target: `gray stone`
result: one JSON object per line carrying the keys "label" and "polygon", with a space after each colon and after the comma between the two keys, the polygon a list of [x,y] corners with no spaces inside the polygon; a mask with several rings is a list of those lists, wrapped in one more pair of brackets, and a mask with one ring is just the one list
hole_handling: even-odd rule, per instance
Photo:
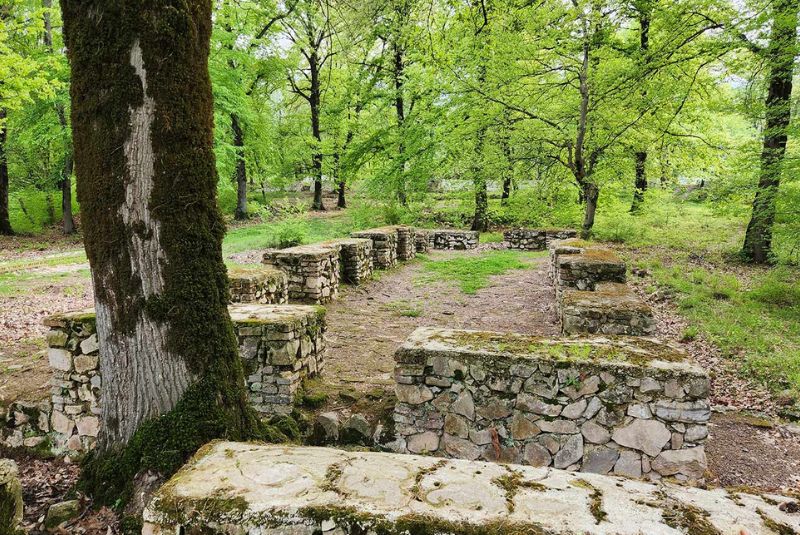
{"label": "gray stone", "polygon": [[544,435],[538,438],[538,442],[544,447],[552,454],[554,454],[560,449],[561,445],[560,441],[553,435]]}
{"label": "gray stone", "polygon": [[72,371],[72,354],[67,350],[55,348],[48,348],[48,358],[50,367],[62,371]]}
{"label": "gray stone", "polygon": [[679,399],[683,398],[684,394],[684,390],[682,385],[678,383],[677,379],[670,379],[665,382],[664,389],[664,395],[669,398],[675,399]]}
{"label": "gray stone", "polygon": [[98,335],[94,334],[85,340],[80,344],[81,352],[85,355],[89,355],[94,353],[98,351],[99,347],[97,336]]}
{"label": "gray stone", "polygon": [[562,418],[575,419],[579,418],[583,414],[587,407],[587,402],[584,398],[580,400],[572,403],[565,406],[561,413]]}
{"label": "gray stone", "polygon": [[326,412],[318,415],[315,420],[313,428],[313,442],[318,445],[328,444],[337,442],[339,438],[339,415],[335,412]]}
{"label": "gray stone", "polygon": [[682,475],[689,479],[695,480],[703,477],[707,464],[704,448],[701,446],[689,448],[678,450],[667,450],[658,455],[652,462],[652,469],[664,476]]}
{"label": "gray stone", "polygon": [[498,399],[492,399],[485,404],[480,406],[477,410],[478,415],[489,420],[494,420],[503,419],[511,415],[512,411],[504,402]]}
{"label": "gray stone", "polygon": [[602,407],[602,403],[599,398],[593,397],[588,402],[586,410],[584,411],[583,418],[590,419],[595,417]]}
{"label": "gray stone", "polygon": [[537,467],[549,466],[552,460],[550,452],[544,447],[536,443],[529,443],[524,447],[523,458],[525,463]]}
{"label": "gray stone", "polygon": [[439,446],[439,436],[437,433],[430,431],[424,432],[407,437],[407,448],[410,453],[430,453],[436,451]]}
{"label": "gray stone", "polygon": [[489,429],[484,429],[479,431],[474,429],[469,431],[469,440],[473,443],[480,446],[485,445],[492,443],[493,439],[493,432]]}
{"label": "gray stone", "polygon": [[644,419],[648,419],[652,418],[652,413],[648,405],[643,403],[636,403],[628,406],[627,413],[630,416],[637,418]]}
{"label": "gray stone", "polygon": [[642,476],[642,466],[640,454],[630,451],[625,451],[623,450],[614,466],[614,474],[627,477],[638,478]]}
{"label": "gray stone", "polygon": [[6,533],[13,534],[20,525],[23,518],[23,503],[22,488],[19,476],[19,471],[15,462],[9,459],[0,459],[0,503],[3,505],[0,508],[0,533]]}
{"label": "gray stone", "polygon": [[445,434],[443,441],[443,447],[446,453],[451,457],[469,460],[477,460],[481,455],[482,449],[471,442],[463,439]]}
{"label": "gray stone", "polygon": [[94,416],[85,416],[77,419],[76,422],[77,429],[80,436],[98,437],[100,426],[100,419]]}
{"label": "gray stone", "polygon": [[596,444],[605,444],[610,440],[611,436],[610,432],[605,428],[592,421],[588,421],[581,426],[581,431],[586,441]]}
{"label": "gray stone", "polygon": [[693,423],[706,423],[710,418],[710,407],[707,401],[699,401],[687,402],[659,400],[655,405],[655,412],[656,416],[664,420],[672,422]]}
{"label": "gray stone", "polygon": [[541,431],[546,433],[563,434],[571,434],[578,433],[578,428],[574,421],[568,420],[555,420],[551,421],[541,420],[537,422],[537,424]]}
{"label": "gray stone", "polygon": [[517,397],[516,408],[524,411],[546,416],[554,417],[560,415],[562,410],[561,405],[546,403],[540,399],[527,394],[521,394]]}
{"label": "gray stone", "polygon": [[541,430],[537,425],[522,414],[518,412],[514,416],[511,423],[511,432],[513,440],[526,440],[539,434]]}
{"label": "gray stone", "polygon": [[429,387],[421,385],[408,385],[398,384],[395,388],[397,397],[400,402],[416,405],[429,401],[433,398],[433,394]]}
{"label": "gray stone", "polygon": [[652,420],[647,420],[635,419],[628,425],[614,430],[612,438],[619,445],[641,451],[653,457],[659,454],[665,445],[671,438],[671,434],[664,424],[658,421]]}
{"label": "gray stone", "polygon": [[99,360],[98,355],[79,355],[74,358],[74,365],[76,373],[83,374],[93,370],[97,369]]}
{"label": "gray stone", "polygon": [[463,418],[454,414],[446,414],[444,422],[444,432],[462,438],[467,438],[469,435],[469,423]]}
{"label": "gray stone", "polygon": [[80,504],[78,500],[71,500],[63,502],[57,503],[50,506],[47,511],[44,523],[45,528],[49,530],[54,529],[64,522],[71,520],[77,517],[80,511]]}
{"label": "gray stone", "polygon": [[704,440],[708,437],[708,431],[707,426],[703,425],[691,425],[686,428],[684,439],[688,442],[698,442]]}
{"label": "gray stone", "polygon": [[657,392],[661,390],[661,386],[658,381],[649,377],[646,377],[642,379],[639,389],[642,393],[652,393]]}
{"label": "gray stone", "polygon": [[595,447],[586,451],[582,461],[581,471],[600,474],[608,474],[614,467],[620,455],[619,451],[606,447]]}
{"label": "gray stone", "polygon": [[463,391],[456,399],[451,408],[453,412],[462,416],[463,416],[469,420],[474,420],[475,410],[474,402],[471,394],[467,391]]}
{"label": "gray stone", "polygon": [[580,461],[583,456],[583,437],[579,434],[570,436],[570,437],[554,457],[553,464],[555,468],[565,468]]}
{"label": "gray stone", "polygon": [[371,440],[372,432],[370,424],[362,414],[355,414],[348,418],[341,428],[340,437],[342,442],[348,444],[356,444],[367,445]]}

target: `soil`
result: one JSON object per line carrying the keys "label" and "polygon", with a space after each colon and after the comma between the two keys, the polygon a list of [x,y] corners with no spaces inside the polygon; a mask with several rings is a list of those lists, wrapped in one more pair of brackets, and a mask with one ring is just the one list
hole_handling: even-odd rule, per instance
{"label": "soil", "polygon": [[[380,393],[391,391],[393,383],[394,351],[417,326],[435,326],[516,332],[555,337],[559,331],[552,285],[547,277],[546,258],[524,258],[530,269],[512,270],[491,279],[491,285],[468,296],[451,282],[419,283],[424,264],[415,260],[390,271],[379,272],[375,279],[360,287],[342,287],[340,299],[328,306],[328,346],[323,386],[333,392],[357,391],[366,406],[388,398]],[[725,486],[741,486],[760,491],[800,489],[800,427],[776,423],[769,393],[741,376],[710,344],[698,339],[683,345],[713,376],[711,398],[715,407],[706,448],[710,466],[709,483]],[[92,306],[91,290],[87,274],[67,265],[63,269],[55,268],[57,279],[52,279],[50,270],[22,294],[0,299],[0,405],[18,399],[38,399],[47,395],[50,371],[44,354],[42,318],[51,313]],[[43,460],[20,457],[26,505],[26,524],[34,534],[49,505],[70,498],[80,469],[61,460]],[[647,281],[633,276],[631,282],[654,307],[659,337],[678,342],[686,327],[667,297],[646,294]],[[89,509],[63,533],[119,534],[115,516],[107,509],[96,511]],[[428,257],[434,259],[457,255],[477,255],[494,244],[469,252],[432,252]],[[27,251],[26,258],[38,254]]]}

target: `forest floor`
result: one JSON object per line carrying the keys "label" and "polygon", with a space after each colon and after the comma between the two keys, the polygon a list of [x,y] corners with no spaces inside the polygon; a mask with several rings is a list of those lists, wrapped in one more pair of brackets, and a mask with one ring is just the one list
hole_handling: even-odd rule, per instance
{"label": "forest floor", "polygon": [[[328,348],[324,384],[333,391],[391,389],[394,350],[417,326],[428,325],[519,332],[548,336],[559,333],[552,288],[546,273],[546,255],[497,250],[500,244],[485,244],[473,252],[434,252],[386,272],[377,272],[374,280],[360,287],[343,287],[340,299],[328,306]],[[672,295],[658,290],[654,272],[636,268],[630,282],[655,309],[659,337],[681,343],[711,373],[713,413],[707,447],[711,484],[767,490],[800,488],[800,426],[776,419],[778,404],[768,390],[744,375],[737,364],[701,335],[686,336],[693,326],[681,314]],[[13,255],[6,248],[0,258],[0,406],[17,399],[40,399],[47,396],[50,371],[44,353],[42,318],[56,312],[82,308],[92,305],[91,285],[84,255],[73,243],[42,250],[30,246]],[[69,462],[20,456],[25,489],[27,526],[36,527],[49,504],[66,499],[80,471]],[[107,509],[88,512],[65,533],[98,533],[118,533],[114,515]],[[259,261],[259,249],[229,248],[227,259],[238,264]],[[619,247],[634,265],[641,259],[636,250]]]}

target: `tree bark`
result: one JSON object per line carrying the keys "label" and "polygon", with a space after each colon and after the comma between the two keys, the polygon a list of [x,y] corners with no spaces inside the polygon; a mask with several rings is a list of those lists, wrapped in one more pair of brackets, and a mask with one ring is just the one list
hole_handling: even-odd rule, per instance
{"label": "tree bark", "polygon": [[404,50],[398,41],[400,37],[395,35],[395,40],[392,45],[393,49],[393,61],[394,67],[393,72],[395,95],[394,99],[397,123],[398,137],[398,158],[400,163],[397,190],[398,201],[404,206],[407,206],[405,145],[404,141],[405,129],[404,74],[405,67],[404,60]]}
{"label": "tree bark", "polygon": [[320,118],[321,94],[320,71],[320,64],[317,50],[315,48],[312,52],[309,58],[309,64],[311,83],[309,99],[311,114],[312,134],[316,142],[312,159],[314,178],[314,197],[312,207],[315,210],[325,210],[323,202],[322,179],[323,157],[321,145],[322,141],[321,137]]}
{"label": "tree bark", "polygon": [[236,152],[236,167],[235,174],[237,186],[237,204],[234,216],[236,220],[245,220],[248,218],[247,203],[247,190],[248,186],[247,181],[246,164],[244,152],[244,134],[238,119],[238,115],[234,113],[231,116],[231,123],[234,136],[234,145]]}
{"label": "tree bark", "polygon": [[742,254],[748,260],[755,263],[768,263],[772,261],[772,248],[773,228],[776,212],[776,199],[780,184],[781,172],[788,136],[788,127],[791,117],[791,101],[793,69],[796,47],[796,38],[798,7],[798,0],[777,0],[774,4],[773,23],[769,46],[766,51],[767,64],[769,68],[769,85],[765,105],[766,112],[759,181],[752,207],[752,214],[746,232]]}
{"label": "tree bark", "polygon": [[585,239],[589,239],[594,223],[596,210],[599,197],[599,189],[593,182],[584,182],[583,190],[584,208],[584,219],[583,219],[581,236]]}
{"label": "tree bark", "polygon": [[9,177],[6,153],[7,131],[6,123],[7,113],[5,108],[0,108],[0,235],[13,235],[13,230],[10,223],[9,204]]}
{"label": "tree bark", "polygon": [[165,473],[176,469],[199,445],[215,437],[242,439],[255,434],[259,424],[247,404],[243,371],[227,306],[228,284],[221,249],[224,225],[216,204],[216,174],[213,147],[213,108],[208,63],[211,23],[211,0],[151,2],[106,2],[99,0],[61,0],[71,72],[72,122],[78,193],[84,216],[84,242],[92,271],[103,387],[101,399],[102,423],[95,468],[84,472],[84,477],[95,477],[99,502],[115,499],[111,486],[125,486],[139,469],[150,466]]}
{"label": "tree bark", "polygon": [[633,201],[630,210],[632,212],[636,212],[644,199],[644,194],[647,189],[646,162],[648,155],[647,151],[638,151],[635,155],[635,179]]}
{"label": "tree bark", "polygon": [[[644,199],[644,195],[648,185],[646,173],[646,164],[648,153],[646,149],[635,152],[635,174],[634,193],[630,211],[635,213]],[[647,59],[647,55],[649,48],[649,33],[651,21],[650,14],[650,0],[643,0],[636,7],[639,14],[640,32],[640,51],[643,65]],[[646,92],[641,94],[645,96]]]}

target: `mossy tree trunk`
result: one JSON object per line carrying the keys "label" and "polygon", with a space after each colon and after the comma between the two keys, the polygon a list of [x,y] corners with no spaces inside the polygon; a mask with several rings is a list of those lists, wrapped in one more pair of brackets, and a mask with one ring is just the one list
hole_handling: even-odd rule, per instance
{"label": "mossy tree trunk", "polygon": [[766,112],[760,173],[758,185],[752,208],[752,214],[747,229],[742,254],[748,260],[755,263],[769,263],[772,259],[772,247],[773,227],[776,214],[776,199],[779,188],[782,168],[788,137],[788,128],[791,117],[791,100],[794,59],[797,51],[797,34],[798,0],[777,0],[773,5],[773,21],[769,45],[766,50],[766,64],[769,68],[768,93],[765,102]]}
{"label": "mossy tree trunk", "polygon": [[0,107],[0,235],[13,235],[13,230],[10,223],[9,204],[9,177],[6,150],[7,133],[6,122],[7,113],[4,108]]}
{"label": "mossy tree trunk", "polygon": [[78,194],[83,213],[85,245],[92,270],[103,381],[102,398],[102,429],[98,452],[83,474],[99,502],[114,501],[139,469],[152,468],[165,474],[177,468],[201,444],[215,437],[246,438],[255,434],[259,424],[247,404],[242,367],[227,307],[228,281],[220,247],[225,228],[216,204],[216,172],[212,142],[213,118],[211,88],[207,65],[211,27],[211,0],[149,2],[143,1],[61,0],[65,36],[72,73],[72,118]]}
{"label": "mossy tree trunk", "polygon": [[245,154],[244,141],[244,133],[237,114],[233,113],[231,116],[231,125],[234,137],[233,142],[236,152],[236,166],[235,175],[237,187],[237,204],[234,216],[236,220],[245,220],[248,218],[247,201],[247,178]]}
{"label": "mossy tree trunk", "polygon": [[[648,156],[647,149],[637,150],[634,156],[635,162],[635,171],[634,192],[630,212],[637,212],[644,199],[648,184],[646,172],[646,164]],[[648,59],[647,55],[649,48],[649,35],[651,20],[651,9],[650,0],[635,1],[633,7],[637,11],[639,18],[639,29],[640,45],[639,50],[641,57],[642,67]],[[643,91],[641,96],[646,97],[646,91]]]}

